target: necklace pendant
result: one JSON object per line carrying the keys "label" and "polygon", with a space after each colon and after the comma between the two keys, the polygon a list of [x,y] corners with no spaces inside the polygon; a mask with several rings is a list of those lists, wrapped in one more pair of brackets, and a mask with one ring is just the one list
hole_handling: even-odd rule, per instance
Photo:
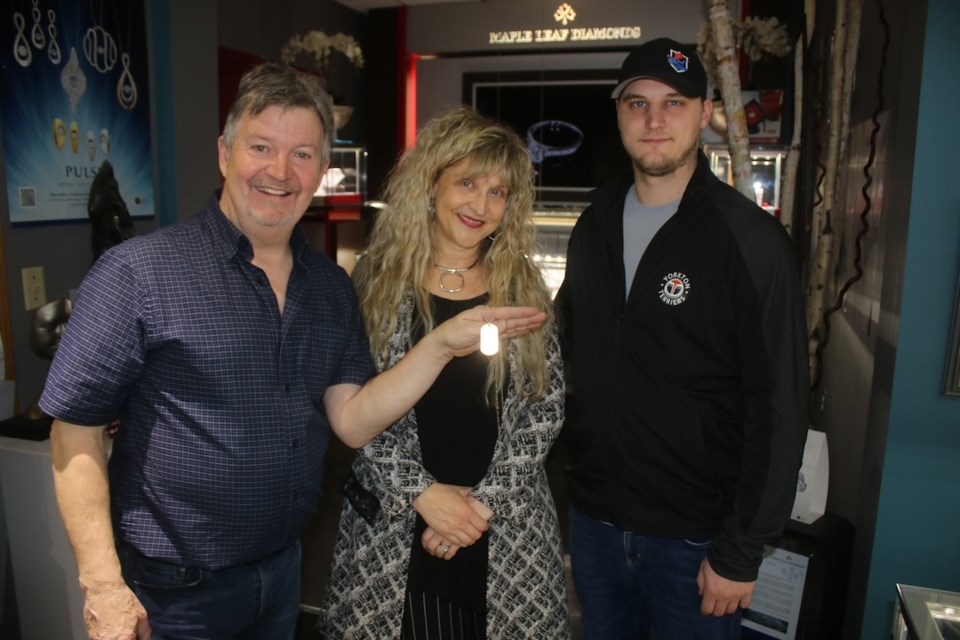
{"label": "necklace pendant", "polygon": [[75,48],[71,47],[68,62],[64,67],[60,77],[62,87],[69,99],[71,108],[71,113],[75,113],[80,100],[84,94],[87,86],[86,77],[79,64]]}
{"label": "necklace pendant", "polygon": [[[447,271],[440,274],[439,285],[442,290],[448,293],[459,293],[464,289],[465,283],[464,277],[461,273],[453,271]],[[446,286],[450,283],[445,283],[445,279],[450,277],[458,278],[459,280],[458,284],[453,286]]]}
{"label": "necklace pendant", "polygon": [[[463,274],[476,266],[479,261],[479,255],[470,266],[461,268],[454,268],[441,266],[435,263],[433,265],[441,274],[439,280],[439,285],[442,290],[448,293],[457,293],[463,290],[465,286],[465,279]],[[454,277],[459,278],[458,284],[451,287],[445,283],[445,278]]]}
{"label": "necklace pendant", "polygon": [[480,335],[480,350],[484,355],[491,356],[496,354],[499,350],[499,333],[497,325],[489,322],[481,326]]}

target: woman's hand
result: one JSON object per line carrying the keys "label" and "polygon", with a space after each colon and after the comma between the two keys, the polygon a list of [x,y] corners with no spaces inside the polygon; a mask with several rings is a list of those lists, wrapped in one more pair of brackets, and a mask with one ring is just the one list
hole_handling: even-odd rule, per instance
{"label": "woman's hand", "polygon": [[490,307],[481,305],[464,311],[436,327],[429,336],[436,340],[455,357],[467,355],[478,349],[480,344],[480,329],[484,324],[491,323],[497,325],[500,339],[522,335],[540,327],[546,319],[546,313],[534,307]]}
{"label": "woman's hand", "polygon": [[440,325],[424,337],[395,365],[361,386],[347,383],[332,385],[324,391],[323,402],[328,421],[336,435],[347,445],[354,448],[362,447],[410,410],[429,388],[446,365],[455,357],[469,354],[479,347],[481,327],[488,322],[496,324],[501,338],[520,335],[540,327],[547,317],[544,312],[532,307],[489,307],[479,306],[463,312]]}
{"label": "woman's hand", "polygon": [[494,513],[488,506],[476,498],[471,493],[466,496],[468,502],[475,512],[487,522],[493,517]]}
{"label": "woman's hand", "polygon": [[[446,544],[451,546],[466,547],[477,541],[488,528],[487,521],[473,507],[469,501],[471,488],[439,483],[434,483],[419,495],[413,502],[413,506],[429,527],[442,537]],[[431,547],[427,551],[434,551]]]}
{"label": "woman's hand", "polygon": [[[421,543],[425,550],[435,557],[448,560],[453,558],[461,547],[447,540],[432,528],[429,525],[422,536]],[[493,511],[483,503],[475,498],[471,494],[467,493],[465,497],[471,508],[486,522],[493,516]],[[465,489],[467,488],[461,487],[457,489]]]}
{"label": "woman's hand", "polygon": [[438,558],[448,560],[453,558],[461,547],[450,543],[434,530],[428,527],[422,536],[421,543],[424,549],[430,554]]}

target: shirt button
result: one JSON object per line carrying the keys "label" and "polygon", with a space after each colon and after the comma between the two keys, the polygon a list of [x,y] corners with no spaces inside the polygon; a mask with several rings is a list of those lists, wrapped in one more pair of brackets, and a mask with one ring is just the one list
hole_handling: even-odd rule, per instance
{"label": "shirt button", "polygon": [[297,440],[293,440],[292,443],[292,447],[293,449],[297,449],[299,446],[299,441]]}
{"label": "shirt button", "polygon": [[290,391],[290,385],[289,383],[285,383],[284,386],[284,391],[287,393],[291,392]]}

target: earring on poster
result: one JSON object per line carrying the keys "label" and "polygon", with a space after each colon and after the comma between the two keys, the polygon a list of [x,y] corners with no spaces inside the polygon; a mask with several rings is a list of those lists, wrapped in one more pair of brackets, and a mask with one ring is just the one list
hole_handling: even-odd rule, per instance
{"label": "earring on poster", "polygon": [[492,320],[487,320],[485,313],[486,307],[481,310],[481,316],[484,322],[480,331],[480,350],[484,355],[491,356],[496,354],[499,350],[499,330],[495,323],[496,319],[494,314]]}

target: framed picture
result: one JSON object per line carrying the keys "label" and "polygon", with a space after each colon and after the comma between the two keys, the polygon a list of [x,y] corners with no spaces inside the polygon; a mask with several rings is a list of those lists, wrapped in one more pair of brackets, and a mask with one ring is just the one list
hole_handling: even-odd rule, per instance
{"label": "framed picture", "polygon": [[12,225],[88,219],[87,204],[92,181],[105,159],[112,165],[122,194],[132,217],[154,216],[153,174],[150,129],[148,59],[144,0],[102,0],[96,4],[66,0],[34,0],[3,3],[0,14],[0,112],[2,126],[7,202]]}
{"label": "framed picture", "polygon": [[617,126],[615,105],[610,96],[617,83],[618,70],[556,70],[464,73],[463,78],[463,101],[482,113],[511,127],[526,141],[534,163],[538,205],[584,205],[590,191],[628,170],[631,165],[622,144]]}
{"label": "framed picture", "polygon": [[960,276],[958,276],[958,281],[954,307],[952,326],[945,378],[944,387],[944,395],[953,396],[960,396]]}

